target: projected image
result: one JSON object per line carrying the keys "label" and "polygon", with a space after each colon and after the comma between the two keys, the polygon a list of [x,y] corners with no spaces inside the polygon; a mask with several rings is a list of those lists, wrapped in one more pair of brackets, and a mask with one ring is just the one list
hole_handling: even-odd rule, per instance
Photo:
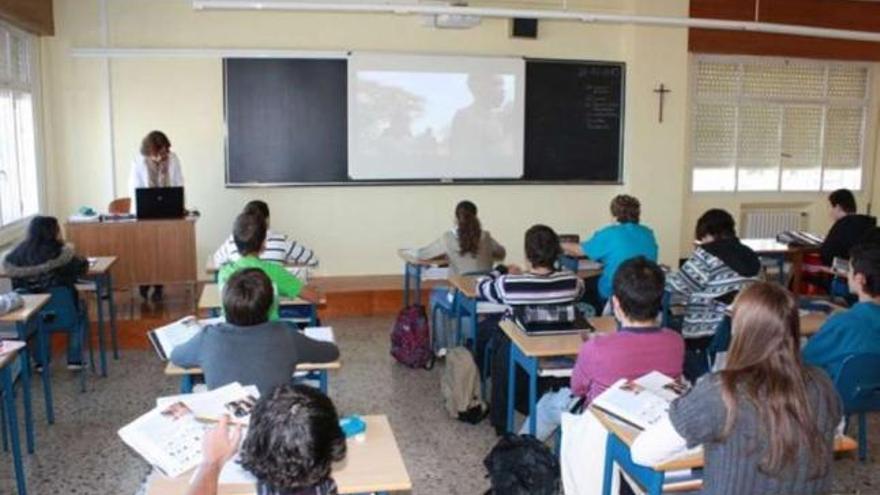
{"label": "projected image", "polygon": [[350,123],[352,175],[361,178],[435,178],[520,176],[522,168],[522,104],[518,99],[517,85],[522,83],[517,74],[498,71],[444,71],[356,70],[353,81],[354,91],[350,98],[356,120]]}

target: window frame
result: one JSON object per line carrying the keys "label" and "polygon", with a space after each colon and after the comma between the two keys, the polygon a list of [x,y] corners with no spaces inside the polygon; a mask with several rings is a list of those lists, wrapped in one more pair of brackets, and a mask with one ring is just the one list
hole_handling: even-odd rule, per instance
{"label": "window frame", "polygon": [[[866,163],[869,153],[868,144],[876,138],[870,137],[874,126],[871,117],[874,107],[874,84],[875,72],[873,63],[861,61],[850,61],[747,55],[702,54],[693,53],[689,61],[689,94],[687,134],[689,171],[687,181],[688,192],[692,195],[743,195],[758,196],[772,194],[783,194],[787,196],[826,196],[831,190],[823,189],[826,170],[825,151],[826,116],[829,108],[862,108],[859,155],[860,181],[858,189],[852,190],[860,195],[870,191],[870,182],[873,178],[873,167]],[[694,135],[697,117],[697,108],[700,103],[710,103],[734,105],[738,123],[740,107],[750,104],[778,104],[782,111],[780,122],[780,146],[785,109],[798,106],[821,106],[822,118],[820,150],[822,159],[818,189],[783,189],[783,157],[781,153],[777,167],[778,175],[775,189],[739,190],[739,126],[734,131],[733,190],[694,190],[694,173],[696,169],[696,141]],[[744,65],[751,64],[783,64],[791,63],[821,67],[826,70],[825,95],[821,99],[807,98],[750,97],[742,94],[742,77],[738,82],[738,88],[736,99],[711,96],[699,96],[697,84],[699,62],[709,62]],[[862,68],[866,70],[866,93],[864,99],[831,98],[827,96],[827,71],[834,67]]]}
{"label": "window frame", "polygon": [[[34,138],[34,159],[36,168],[35,173],[37,184],[37,213],[24,216],[4,225],[0,219],[0,246],[11,243],[19,238],[32,218],[46,209],[45,164],[43,122],[41,116],[43,111],[42,100],[41,62],[40,51],[40,40],[37,36],[20,29],[0,19],[0,36],[15,36],[23,38],[27,44],[28,62],[28,81],[25,85],[11,81],[4,81],[0,77],[0,89],[9,91],[13,93],[26,93],[30,95]],[[7,48],[6,58],[11,55],[11,43],[7,43]]]}

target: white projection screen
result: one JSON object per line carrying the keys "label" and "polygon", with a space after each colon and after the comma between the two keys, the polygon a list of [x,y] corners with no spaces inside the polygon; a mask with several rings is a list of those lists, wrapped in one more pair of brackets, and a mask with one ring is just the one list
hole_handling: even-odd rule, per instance
{"label": "white projection screen", "polygon": [[349,149],[348,174],[354,180],[521,178],[523,174],[525,61],[520,58],[504,58],[353,53],[348,62],[348,129]]}

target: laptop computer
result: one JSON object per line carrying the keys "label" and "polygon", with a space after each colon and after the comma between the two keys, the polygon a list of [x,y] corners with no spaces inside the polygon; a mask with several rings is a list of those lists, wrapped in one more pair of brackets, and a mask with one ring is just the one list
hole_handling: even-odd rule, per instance
{"label": "laptop computer", "polygon": [[184,216],[184,187],[162,187],[160,188],[139,188],[135,190],[136,197],[137,219],[161,219],[180,218]]}
{"label": "laptop computer", "polygon": [[[582,313],[569,304],[564,304],[556,307],[548,306],[541,308],[536,308],[540,313],[534,314],[531,308],[515,307],[511,315],[509,315],[522,331],[528,336],[561,335],[577,333],[584,331],[595,332],[594,328]],[[547,312],[556,313],[556,317],[548,318],[549,314],[539,315]]]}

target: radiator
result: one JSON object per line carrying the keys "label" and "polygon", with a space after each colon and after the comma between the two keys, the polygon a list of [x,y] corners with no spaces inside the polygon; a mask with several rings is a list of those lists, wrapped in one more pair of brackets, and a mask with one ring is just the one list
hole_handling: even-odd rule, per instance
{"label": "radiator", "polygon": [[744,226],[742,238],[775,238],[779,233],[792,230],[799,231],[805,228],[807,217],[807,213],[802,211],[794,210],[784,210],[775,209],[771,210],[748,210],[744,212]]}

